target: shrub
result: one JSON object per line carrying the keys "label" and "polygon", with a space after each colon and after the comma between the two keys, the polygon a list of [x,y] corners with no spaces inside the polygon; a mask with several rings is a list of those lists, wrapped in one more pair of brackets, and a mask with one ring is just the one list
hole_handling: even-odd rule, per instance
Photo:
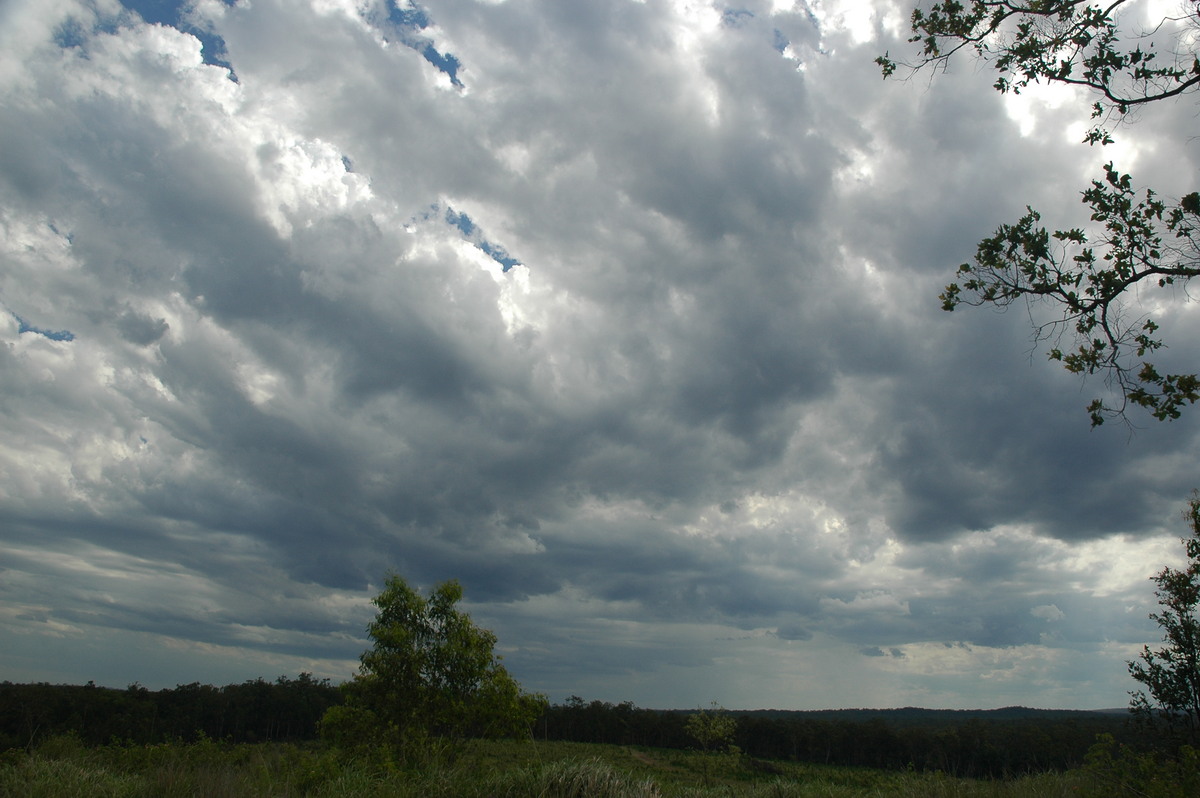
{"label": "shrub", "polygon": [[1200,794],[1200,752],[1189,746],[1181,746],[1173,757],[1151,752],[1139,752],[1125,745],[1118,745],[1110,734],[1099,735],[1097,742],[1089,751],[1084,771],[1092,796],[1135,795],[1150,798],[1192,798]]}

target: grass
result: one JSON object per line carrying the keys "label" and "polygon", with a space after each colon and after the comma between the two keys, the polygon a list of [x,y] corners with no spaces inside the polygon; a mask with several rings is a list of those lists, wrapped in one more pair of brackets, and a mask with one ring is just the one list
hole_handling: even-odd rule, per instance
{"label": "grass", "polygon": [[901,773],[777,762],[755,766],[735,757],[702,758],[701,753],[560,742],[473,742],[453,761],[412,773],[383,759],[348,760],[325,748],[278,744],[228,745],[205,740],[191,745],[113,746],[89,749],[70,737],[50,740],[31,753],[18,750],[0,755],[0,796],[7,798],[62,798],[80,796],[110,798],[210,798],[359,798],[650,798],[871,798],[887,796],[942,798],[1055,798],[1088,794],[1079,774],[1045,774],[1001,781],[962,780],[935,773]]}

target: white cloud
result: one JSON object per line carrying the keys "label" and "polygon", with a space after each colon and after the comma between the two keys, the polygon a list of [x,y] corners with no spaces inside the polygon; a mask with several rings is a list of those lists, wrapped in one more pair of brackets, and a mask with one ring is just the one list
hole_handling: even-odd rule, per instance
{"label": "white cloud", "polygon": [[1048,622],[1055,622],[1063,620],[1066,616],[1056,605],[1051,604],[1049,605],[1041,605],[1034,608],[1030,611],[1033,616],[1044,620]]}

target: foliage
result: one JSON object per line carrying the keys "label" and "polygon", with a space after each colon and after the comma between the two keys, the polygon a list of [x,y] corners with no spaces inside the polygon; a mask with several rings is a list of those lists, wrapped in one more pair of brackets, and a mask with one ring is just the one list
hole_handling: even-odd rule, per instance
{"label": "foliage", "polygon": [[326,709],[342,701],[338,688],[305,672],[296,679],[281,676],[273,682],[258,679],[219,687],[194,683],[153,691],[136,684],[122,690],[93,685],[65,685],[0,683],[0,750],[16,746],[33,747],[46,738],[72,732],[86,745],[95,746],[115,739],[148,744],[177,739],[191,740],[200,735],[239,742],[314,740],[318,721]]}
{"label": "foliage", "polygon": [[730,769],[721,771],[711,787],[700,786],[700,752],[681,752],[667,760],[660,751],[609,745],[496,741],[474,741],[456,762],[428,772],[379,771],[354,760],[338,759],[319,747],[278,744],[173,743],[168,745],[83,747],[71,742],[48,744],[31,752],[17,749],[0,756],[0,795],[15,798],[73,798],[80,795],[120,798],[166,798],[202,795],[217,798],[325,798],[526,798],[530,796],[585,798],[846,798],[886,795],[901,798],[1054,798],[1079,795],[1080,778],[1070,774],[1049,774],[1001,780],[975,781],[952,778],[942,773],[889,773],[871,770],[807,765],[781,765],[782,772],[763,777]]}
{"label": "foliage", "polygon": [[616,769],[598,758],[583,761],[564,760],[536,768],[513,773],[496,785],[496,794],[517,796],[534,795],[545,798],[659,798],[662,794],[655,782],[649,779],[638,779]]}
{"label": "foliage", "polygon": [[[1182,409],[1200,399],[1200,377],[1192,373],[1163,373],[1148,359],[1164,346],[1155,321],[1125,307],[1128,301],[1146,287],[1181,287],[1200,272],[1200,193],[1193,192],[1175,201],[1166,201],[1149,189],[1140,192],[1110,161],[1103,176],[1083,192],[1083,202],[1090,210],[1090,227],[1047,231],[1032,208],[1015,224],[999,226],[995,235],[980,242],[974,262],[963,264],[940,296],[945,311],[965,305],[1006,307],[1017,300],[1054,306],[1054,320],[1034,323],[1036,340],[1071,338],[1067,347],[1052,346],[1048,355],[1076,375],[1102,375],[1123,397],[1114,407],[1097,398],[1087,407],[1094,426],[1111,417],[1125,418],[1130,405],[1143,408],[1159,420],[1178,419]],[[996,91],[1016,94],[1033,82],[1085,87],[1096,100],[1090,112],[1096,123],[1083,139],[1091,145],[1112,143],[1109,121],[1127,119],[1130,111],[1148,103],[1184,96],[1200,89],[1200,60],[1196,53],[1200,6],[1193,4],[1183,18],[1166,18],[1149,33],[1135,32],[1130,43],[1118,19],[1126,0],[1097,4],[1081,0],[969,0],[946,0],[912,12],[910,42],[920,44],[920,56],[907,69],[944,68],[951,57],[965,49],[997,71]],[[885,77],[893,75],[901,65],[886,54],[877,59]]]}
{"label": "foliage", "polygon": [[1128,174],[1119,174],[1109,162],[1103,181],[1095,180],[1083,199],[1092,209],[1091,220],[1104,226],[1099,241],[1089,242],[1088,234],[1082,229],[1048,231],[1039,224],[1041,216],[1031,208],[1016,224],[1000,226],[995,235],[979,243],[974,262],[958,267],[959,282],[949,284],[941,295],[944,310],[953,310],[960,304],[1006,307],[1017,300],[1044,300],[1059,304],[1061,316],[1034,329],[1037,340],[1060,339],[1066,334],[1075,336],[1071,349],[1051,348],[1048,355],[1075,375],[1102,374],[1115,383],[1124,398],[1117,408],[1106,406],[1102,399],[1093,400],[1088,408],[1093,426],[1102,424],[1106,416],[1123,415],[1128,404],[1143,407],[1158,420],[1178,419],[1184,406],[1200,399],[1200,379],[1196,374],[1162,373],[1146,358],[1164,346],[1153,319],[1128,317],[1123,304],[1127,290],[1149,279],[1162,288],[1200,273],[1197,246],[1200,241],[1200,196],[1194,194],[1170,208],[1149,189],[1139,200]]}
{"label": "foliage", "polygon": [[[392,747],[375,745],[379,720],[368,709],[335,704],[341,697],[337,688],[303,675],[300,679],[259,680],[223,687],[188,685],[161,691],[62,685],[0,683],[0,749],[42,750],[43,740],[74,731],[77,737],[55,737],[55,744],[91,748],[118,741],[123,762],[158,763],[181,743],[207,739],[211,751],[218,741],[230,751],[243,750],[229,744],[261,740],[312,741],[321,709],[331,706],[322,734],[340,750],[340,763],[366,773],[412,772],[420,767],[413,751],[406,760]],[[1141,731],[1126,728],[1123,715],[1013,708],[976,712],[908,709],[793,712],[766,710],[730,713],[739,723],[734,741],[745,757],[714,757],[708,763],[715,773],[770,775],[780,761],[892,770],[941,771],[956,777],[989,778],[1078,767],[1097,734],[1108,732],[1127,744],[1139,743]],[[685,728],[690,712],[639,708],[629,701],[616,704],[573,697],[564,703],[547,707],[535,725],[540,750],[559,754],[560,741],[683,750],[698,747]],[[514,745],[501,760],[481,764],[488,769],[502,768],[527,749]],[[425,767],[436,765],[438,741],[430,741]],[[203,749],[197,746],[188,757],[192,762]],[[470,755],[479,743],[471,743],[462,755]],[[482,750],[500,751],[498,742]]]}
{"label": "foliage", "polygon": [[1190,501],[1186,514],[1192,530],[1191,537],[1182,539],[1188,559],[1186,568],[1179,570],[1166,567],[1154,577],[1157,587],[1156,594],[1162,611],[1150,615],[1163,630],[1165,646],[1156,650],[1144,647],[1139,661],[1129,663],[1129,671],[1133,678],[1144,685],[1150,696],[1144,690],[1133,693],[1132,708],[1144,717],[1155,719],[1172,732],[1180,734],[1189,743],[1200,744],[1200,618],[1196,615],[1200,602],[1200,494]]}
{"label": "foliage", "polygon": [[705,756],[702,761],[705,786],[709,783],[710,756],[726,753],[737,755],[741,751],[732,743],[737,729],[737,720],[728,713],[714,701],[709,710],[701,710],[687,717],[685,728],[689,736],[698,743],[702,752]]}
{"label": "foliage", "polygon": [[358,755],[377,745],[381,723],[377,715],[370,710],[360,706],[341,705],[328,708],[319,724],[320,736],[322,740],[345,752]]}
{"label": "foliage", "polygon": [[450,745],[469,737],[494,737],[526,735],[546,703],[541,696],[523,693],[494,652],[496,635],[474,625],[469,616],[455,608],[464,593],[456,580],[437,585],[426,599],[394,573],[373,602],[379,611],[367,630],[375,646],[362,654],[360,672],[343,686],[347,707],[331,710],[322,721],[322,734],[334,742],[387,743],[409,758],[427,753],[431,747]]}
{"label": "foliage", "polygon": [[[1132,48],[1123,43],[1117,16],[1122,6],[1135,5],[1127,0],[1113,0],[1099,5],[1081,0],[968,0],[943,0],[926,11],[916,7],[910,16],[913,35],[908,41],[921,44],[921,60],[910,68],[932,65],[944,66],[951,56],[964,49],[972,49],[977,57],[991,64],[1000,75],[993,87],[1001,92],[1018,92],[1033,82],[1047,82],[1086,87],[1098,95],[1102,111],[1110,108],[1122,114],[1139,105],[1182,95],[1200,87],[1200,60],[1190,50],[1194,45],[1190,32],[1182,28],[1175,34],[1176,43],[1168,64],[1158,58],[1162,54],[1151,41],[1144,50],[1140,36]],[[886,76],[893,74],[898,65],[886,55],[877,59]]]}
{"label": "foliage", "polygon": [[1089,796],[1135,795],[1150,798],[1192,798],[1200,793],[1200,753],[1189,746],[1181,746],[1177,756],[1168,758],[1151,752],[1139,752],[1127,746],[1117,744],[1110,735],[1102,735],[1089,752],[1084,772]]}
{"label": "foliage", "polygon": [[[1124,743],[1141,742],[1140,730],[1128,728],[1126,714],[1040,710],[1012,707],[1000,710],[966,711],[908,709],[797,711],[766,710],[730,712],[738,720],[734,742],[744,755],[741,766],[760,772],[771,772],[756,765],[783,761],[894,770],[941,771],[957,777],[1000,778],[1010,774],[1060,771],[1080,766],[1098,733],[1111,733]],[[685,749],[698,747],[685,728],[691,712],[649,710],[625,702],[618,704],[574,698],[548,708],[535,727],[540,739]]]}
{"label": "foliage", "polygon": [[727,750],[732,744],[737,728],[737,720],[714,701],[709,710],[701,710],[688,716],[685,725],[688,735],[698,743],[702,751],[707,753]]}
{"label": "foliage", "polygon": [[230,744],[202,738],[194,743],[175,742],[150,745],[111,745],[87,748],[68,737],[51,737],[31,752],[12,750],[0,762],[0,796],[119,796],[127,798],[198,795],[235,798],[259,795],[283,796],[313,794],[335,775],[333,759],[320,751],[300,748],[292,744]]}

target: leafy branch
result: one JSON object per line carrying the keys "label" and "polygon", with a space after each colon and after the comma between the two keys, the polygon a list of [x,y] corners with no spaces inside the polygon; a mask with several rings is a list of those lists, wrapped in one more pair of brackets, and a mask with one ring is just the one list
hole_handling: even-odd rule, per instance
{"label": "leafy branch", "polygon": [[[939,296],[946,311],[961,304],[1006,307],[1018,299],[1057,305],[1060,315],[1052,321],[1034,324],[1035,341],[1073,339],[1067,347],[1052,347],[1048,356],[1079,376],[1101,374],[1123,397],[1114,407],[1095,399],[1088,408],[1093,426],[1124,415],[1131,406],[1144,408],[1159,420],[1179,418],[1182,408],[1200,399],[1200,376],[1186,373],[1161,373],[1148,358],[1164,346],[1157,322],[1128,310],[1127,303],[1144,285],[1183,286],[1200,272],[1197,226],[1200,215],[1200,193],[1192,192],[1171,205],[1149,190],[1138,194],[1129,175],[1119,173],[1111,162],[1081,197],[1091,211],[1091,227],[1048,232],[1032,207],[1016,224],[1005,225],[979,244],[974,262],[958,267],[957,278]],[[1092,104],[1091,118],[1121,118],[1138,105],[1180,97],[1200,88],[1200,59],[1195,52],[1200,28],[1200,2],[1192,1],[1185,17],[1167,17],[1151,31],[1135,31],[1127,42],[1118,14],[1132,4],[1125,0],[1096,3],[1085,0],[946,0],[912,12],[910,42],[921,46],[913,63],[899,63],[886,54],[876,59],[886,78],[901,68],[945,70],[950,58],[965,50],[998,72],[993,89],[1018,94],[1032,82],[1083,87],[1100,98]],[[1099,123],[1084,136],[1087,143],[1105,145],[1114,139]],[[1173,35],[1165,56],[1158,45]]]}
{"label": "leafy branch", "polygon": [[940,294],[943,310],[951,311],[960,305],[1006,307],[1019,299],[1056,303],[1062,310],[1058,319],[1035,326],[1035,339],[1061,341],[1064,336],[1074,337],[1071,346],[1051,348],[1049,358],[1061,362],[1070,372],[1083,375],[1103,374],[1121,390],[1123,400],[1116,408],[1095,399],[1088,408],[1093,426],[1103,423],[1105,417],[1124,416],[1128,404],[1144,407],[1158,420],[1179,418],[1181,407],[1200,400],[1200,379],[1194,374],[1162,374],[1146,357],[1166,346],[1158,336],[1159,325],[1147,317],[1131,317],[1124,308],[1128,290],[1148,281],[1161,288],[1184,284],[1199,273],[1200,194],[1194,192],[1170,207],[1148,189],[1138,198],[1129,175],[1116,172],[1111,163],[1106,166],[1104,180],[1094,180],[1082,199],[1092,209],[1091,220],[1103,229],[1094,246],[1083,229],[1049,231],[1040,224],[1040,214],[1031,209],[1015,224],[1000,226],[995,235],[979,243],[974,262],[960,265],[956,280]]}
{"label": "leafy branch", "polygon": [[914,71],[930,65],[944,68],[950,58],[963,49],[971,49],[978,58],[991,63],[1000,75],[993,87],[1002,92],[1018,93],[1032,82],[1050,82],[1082,86],[1098,93],[1121,114],[1136,105],[1176,97],[1200,86],[1200,58],[1180,47],[1166,61],[1151,42],[1144,49],[1141,42],[1150,34],[1139,35],[1133,48],[1123,47],[1116,14],[1129,0],[1115,0],[1106,4],[1094,4],[1085,0],[973,0],[969,4],[953,0],[944,0],[925,11],[917,7],[912,13],[910,42],[921,44],[921,57],[914,63],[899,64],[886,54],[876,59],[888,78],[902,65]]}

